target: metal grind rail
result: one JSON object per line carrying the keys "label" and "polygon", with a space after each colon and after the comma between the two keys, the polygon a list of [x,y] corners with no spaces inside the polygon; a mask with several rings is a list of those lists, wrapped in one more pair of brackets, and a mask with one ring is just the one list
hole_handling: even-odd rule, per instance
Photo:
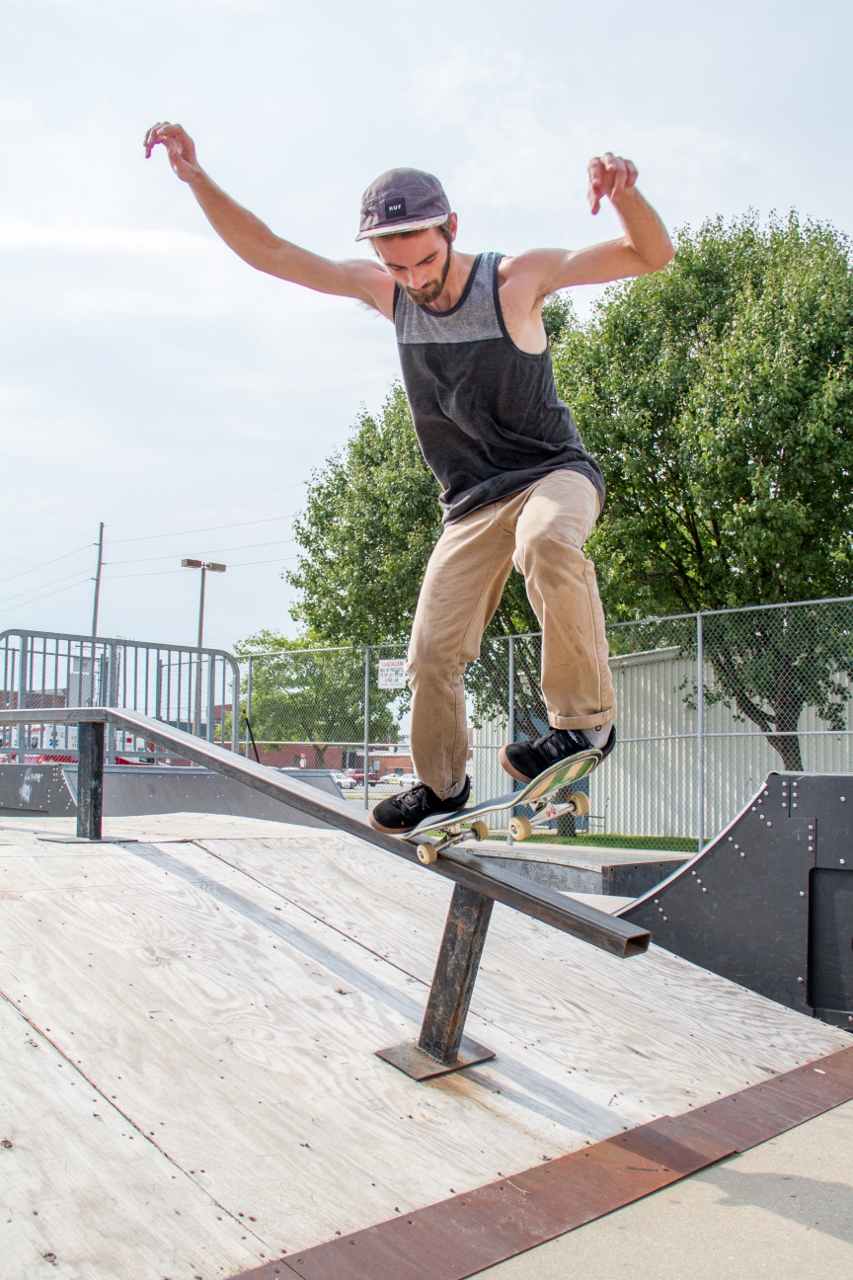
{"label": "metal grind rail", "polygon": [[[463,1036],[463,1031],[495,900],[623,959],[647,951],[652,933],[512,873],[488,867],[474,855],[458,847],[450,847],[426,870],[455,882],[452,899],[418,1041],[379,1051],[378,1055],[416,1079],[426,1079],[490,1059],[494,1053]],[[0,724],[17,725],[33,723],[76,726],[78,769],[77,836],[84,840],[101,840],[102,830],[105,739],[111,727],[202,765],[421,867],[413,844],[373,830],[364,812],[303,782],[135,711],[105,707],[41,709],[35,718],[31,710],[0,709]]]}

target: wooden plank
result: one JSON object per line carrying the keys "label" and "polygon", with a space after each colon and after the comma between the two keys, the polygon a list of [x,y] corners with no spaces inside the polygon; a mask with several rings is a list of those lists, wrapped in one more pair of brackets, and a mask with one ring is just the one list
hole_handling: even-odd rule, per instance
{"label": "wooden plank", "polygon": [[0,849],[0,985],[143,1131],[164,1132],[162,1147],[220,1203],[257,1221],[253,1229],[278,1249],[303,1246],[392,1217],[572,1150],[657,1115],[711,1100],[751,1073],[758,1079],[848,1042],[843,1034],[766,1002],[662,952],[623,962],[511,912],[498,910],[486,951],[468,1033],[498,1051],[497,1062],[427,1085],[417,1085],[375,1058],[374,1050],[412,1036],[419,1023],[446,912],[449,885],[346,836],[289,829],[277,839],[97,846],[47,843],[17,830],[17,847]]}
{"label": "wooden plank", "polygon": [[[0,962],[0,981],[12,1000],[36,1019],[143,1130],[162,1133],[165,1149],[184,1168],[206,1171],[201,1181],[219,1203],[256,1218],[261,1235],[282,1247],[325,1237],[387,1216],[402,1204],[424,1204],[464,1186],[577,1146],[600,1109],[538,1080],[534,1069],[504,1097],[486,1082],[466,1080],[424,1089],[379,1061],[373,1050],[415,1033],[426,989],[352,940],[241,876],[255,891],[255,902],[235,903],[209,889],[224,864],[199,849],[173,845],[175,857],[191,852],[201,861],[207,889],[192,884],[161,858],[156,866],[134,845],[117,857],[93,857],[81,846],[64,846],[60,855],[7,859],[0,913],[6,944]],[[502,1033],[496,1047],[522,1071],[523,1050]],[[88,869],[69,883],[69,864],[80,858]]]}
{"label": "wooden plank", "polygon": [[6,1000],[0,999],[0,1126],[4,1145],[0,1152],[0,1197],[3,1207],[0,1271],[4,1280],[31,1280],[37,1276],[55,1275],[66,1280],[116,1280],[117,1276],[135,1280],[190,1280],[198,1276],[227,1276],[273,1255],[269,1244],[214,1202],[192,1175],[176,1166],[158,1148],[156,1140],[127,1119],[48,1038],[30,1025]]}
{"label": "wooden plank", "polygon": [[[494,915],[471,1008],[483,1022],[468,1033],[491,1046],[492,1026],[500,1026],[555,1061],[564,1079],[604,1108],[622,1107],[624,1119],[633,1124],[730,1093],[848,1043],[842,1033],[799,1015],[657,948],[623,963],[498,907]],[[381,866],[382,905],[376,901],[377,856],[368,848],[344,837],[325,836],[322,845],[309,836],[201,844],[424,982],[430,981],[447,901],[429,877],[395,864]]]}

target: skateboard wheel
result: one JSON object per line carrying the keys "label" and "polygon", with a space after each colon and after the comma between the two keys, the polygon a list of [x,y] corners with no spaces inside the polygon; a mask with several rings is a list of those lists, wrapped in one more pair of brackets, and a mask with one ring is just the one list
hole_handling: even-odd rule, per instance
{"label": "skateboard wheel", "polygon": [[572,806],[573,810],[575,816],[584,816],[590,812],[590,803],[589,796],[581,792],[576,793],[570,793],[567,799]]}
{"label": "skateboard wheel", "polygon": [[437,860],[438,853],[435,845],[428,841],[419,844],[417,847],[417,856],[420,862],[425,865],[430,865]]}
{"label": "skateboard wheel", "polygon": [[475,840],[480,841],[487,839],[490,834],[490,830],[488,824],[481,820],[475,820],[470,825],[469,831]]}
{"label": "skateboard wheel", "polygon": [[517,815],[510,819],[508,830],[511,836],[516,840],[523,840],[527,839],[532,835],[533,829],[530,821],[525,815]]}

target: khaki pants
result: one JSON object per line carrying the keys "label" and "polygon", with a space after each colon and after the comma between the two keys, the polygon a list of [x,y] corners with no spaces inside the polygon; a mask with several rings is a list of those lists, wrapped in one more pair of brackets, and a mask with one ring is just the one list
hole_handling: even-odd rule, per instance
{"label": "khaki pants", "polygon": [[416,774],[444,800],[460,790],[466,773],[468,741],[463,675],[466,665],[478,657],[482,636],[497,607],[513,564],[525,577],[528,597],[542,628],[542,691],[553,728],[584,729],[610,722],[616,713],[603,616],[593,564],[584,556],[582,547],[598,516],[599,498],[590,480],[576,472],[560,469],[519,493],[486,506],[447,526],[431,555],[420,594],[409,648],[408,675],[413,695],[411,729],[412,756]]}

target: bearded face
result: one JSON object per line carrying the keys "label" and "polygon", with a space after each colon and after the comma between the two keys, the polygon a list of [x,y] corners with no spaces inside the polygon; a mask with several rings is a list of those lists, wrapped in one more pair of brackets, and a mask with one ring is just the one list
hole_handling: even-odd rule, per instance
{"label": "bearded face", "polygon": [[402,283],[401,287],[414,302],[420,305],[428,304],[436,300],[442,293],[450,267],[452,247],[449,241],[446,246],[446,255],[439,276],[417,289]]}
{"label": "bearded face", "polygon": [[435,227],[416,232],[374,238],[373,247],[378,257],[394,280],[413,302],[421,306],[436,301],[444,290],[452,259],[452,232],[443,227]]}

